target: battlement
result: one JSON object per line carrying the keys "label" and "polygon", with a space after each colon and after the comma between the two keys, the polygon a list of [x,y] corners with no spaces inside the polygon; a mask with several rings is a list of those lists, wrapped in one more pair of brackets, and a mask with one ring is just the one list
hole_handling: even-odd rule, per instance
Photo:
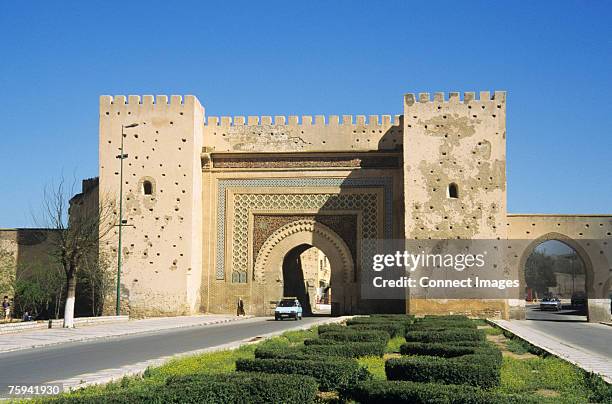
{"label": "battlement", "polygon": [[329,126],[333,127],[342,126],[368,126],[374,128],[397,126],[401,125],[402,115],[341,115],[331,115],[327,117],[323,115],[304,115],[302,116],[234,116],[236,117],[224,116],[221,117],[213,116],[208,117],[205,125],[211,127],[222,127],[251,126],[277,126],[281,125],[298,127],[299,126]]}
{"label": "battlement", "polygon": [[207,145],[213,147],[216,152],[226,151],[235,152],[294,151],[393,150],[401,144],[403,129],[403,115],[347,115],[315,116],[305,115],[303,116],[237,116],[233,117],[225,116],[220,117],[210,116],[204,125],[204,135]]}
{"label": "battlement", "polygon": [[407,105],[412,105],[416,103],[426,103],[430,102],[447,103],[464,103],[490,101],[506,102],[506,91],[494,91],[492,95],[490,91],[480,91],[478,100],[476,97],[476,92],[464,92],[461,98],[461,93],[457,92],[451,92],[447,93],[441,92],[437,92],[433,94],[433,100],[430,93],[420,93],[417,95],[410,93],[406,94],[404,100]]}
{"label": "battlement", "polygon": [[197,101],[196,97],[192,95],[187,95],[183,96],[179,95],[172,95],[169,97],[166,95],[143,95],[142,97],[138,95],[117,95],[113,96],[107,95],[102,95],[100,98],[100,108],[117,107],[144,106],[181,106],[194,105]]}

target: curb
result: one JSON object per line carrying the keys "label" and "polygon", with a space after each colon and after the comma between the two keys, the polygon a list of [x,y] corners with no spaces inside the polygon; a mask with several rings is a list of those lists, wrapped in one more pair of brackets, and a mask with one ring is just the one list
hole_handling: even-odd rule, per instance
{"label": "curb", "polygon": [[92,336],[90,335],[78,337],[70,337],[64,340],[60,341],[44,343],[34,344],[27,346],[5,349],[0,349],[0,354],[36,348],[48,347],[68,343],[89,341],[105,339],[110,339],[133,335],[140,334],[153,333],[153,332],[170,330],[193,327],[205,326],[221,324],[237,321],[242,321],[255,317],[253,316],[244,316],[226,319],[215,320],[199,323],[176,325],[171,327],[146,330],[128,330],[124,333],[113,335],[108,335]]}
{"label": "curb", "polygon": [[344,322],[353,316],[342,316],[311,323],[288,328],[280,331],[276,331],[212,347],[189,351],[131,364],[118,368],[104,370],[92,373],[87,373],[63,380],[57,380],[50,383],[63,385],[64,392],[68,392],[89,386],[104,384],[119,380],[127,376],[139,376],[143,374],[147,368],[160,366],[172,360],[206,353],[236,349],[244,345],[255,344],[268,339],[281,335],[286,332],[290,331],[305,330],[319,325]]}

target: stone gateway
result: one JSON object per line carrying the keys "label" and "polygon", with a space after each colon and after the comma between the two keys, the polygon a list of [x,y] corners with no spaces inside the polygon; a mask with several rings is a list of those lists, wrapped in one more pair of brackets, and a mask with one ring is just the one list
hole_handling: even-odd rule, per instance
{"label": "stone gateway", "polygon": [[[506,264],[520,274],[528,255],[541,240],[559,239],[577,250],[585,264],[590,321],[609,316],[610,279],[612,268],[612,216],[507,214],[506,201],[506,92],[483,93],[407,94],[403,100],[403,115],[337,116],[283,116],[209,117],[195,96],[104,96],[100,97],[99,176],[99,197],[118,199],[120,180],[120,143],[124,132],[123,189],[123,243],[122,303],[131,316],[181,315],[200,312],[236,313],[236,302],[242,299],[247,314],[271,315],[276,301],[292,290],[322,299],[328,297],[332,315],[378,312],[445,313],[483,314],[519,318],[524,317],[525,303],[522,299],[441,300],[413,299],[407,291],[406,298],[392,302],[362,299],[360,295],[362,239],[523,239]],[[298,260],[300,252],[314,246],[324,254],[330,267],[329,286],[317,277],[289,276],[286,264]],[[117,257],[117,230],[100,246]]]}

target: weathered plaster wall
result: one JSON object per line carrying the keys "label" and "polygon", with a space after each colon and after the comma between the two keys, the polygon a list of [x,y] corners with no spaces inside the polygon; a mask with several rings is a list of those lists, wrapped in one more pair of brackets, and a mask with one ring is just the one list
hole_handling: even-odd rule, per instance
{"label": "weathered plaster wall", "polygon": [[217,152],[294,152],[317,151],[342,151],[391,150],[401,147],[402,137],[401,116],[381,115],[372,115],[367,118],[362,115],[354,117],[350,115],[336,116],[332,115],[327,118],[323,116],[315,116],[314,121],[311,116],[291,116],[287,118],[283,116],[265,116],[233,117],[208,117],[204,130],[206,145],[211,147]]}
{"label": "weathered plaster wall", "polygon": [[[125,129],[124,152],[129,155],[124,161],[123,183],[124,219],[130,227],[123,227],[123,259],[122,290],[132,316],[194,313],[199,307],[199,288],[201,280],[202,211],[201,162],[203,108],[194,96],[156,96],[128,96],[101,96],[100,101],[100,197],[109,196],[118,201],[120,177],[120,161],[115,157],[120,153],[121,125],[139,123],[138,127]],[[117,230],[104,242],[116,254]],[[153,186],[153,195],[145,195],[143,189],[144,181],[150,181]]]}
{"label": "weathered plaster wall", "polygon": [[[525,289],[525,265],[528,257],[536,246],[547,240],[559,240],[574,248],[582,260],[585,267],[588,302],[589,321],[610,321],[610,303],[609,294],[612,289],[612,215],[550,215],[528,214],[510,214],[507,218],[508,237],[512,240],[514,253],[510,260],[521,280],[521,290]],[[511,313],[514,318],[524,318],[524,301],[512,302]]]}
{"label": "weathered plaster wall", "polygon": [[[506,92],[481,92],[478,100],[474,93],[468,92],[460,99],[460,93],[449,93],[448,98],[442,93],[436,93],[432,100],[429,93],[406,94],[404,101],[404,177],[405,233],[407,239],[505,239],[507,232],[505,224],[506,210],[506,128],[505,124],[506,104]],[[481,301],[451,300],[441,301],[410,299],[409,310],[414,313],[433,312],[450,312],[483,313],[504,315],[506,309],[503,301]],[[456,184],[458,188],[458,198],[450,198],[449,184]]]}

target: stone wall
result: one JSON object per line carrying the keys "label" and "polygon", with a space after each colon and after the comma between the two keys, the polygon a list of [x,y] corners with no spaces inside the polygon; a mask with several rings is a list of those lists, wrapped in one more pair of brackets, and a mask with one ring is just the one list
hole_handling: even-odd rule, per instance
{"label": "stone wall", "polygon": [[312,116],[288,116],[276,116],[273,120],[271,116],[227,117],[208,117],[204,130],[206,145],[218,152],[283,152],[346,151],[393,150],[401,147],[403,136],[400,116],[382,115],[372,115],[367,118],[361,114],[355,117],[350,115],[336,116],[332,115],[327,118],[323,116],[315,116],[313,121]]}
{"label": "stone wall", "polygon": [[[13,270],[13,276],[27,276],[34,266],[55,271],[58,268],[51,268],[55,265],[50,255],[53,245],[54,232],[48,229],[26,228],[20,228],[16,229],[0,229],[0,249],[12,255],[12,258],[8,258],[5,262],[7,264],[12,262]],[[14,294],[12,290],[1,290],[0,297],[8,295],[12,298]]]}

